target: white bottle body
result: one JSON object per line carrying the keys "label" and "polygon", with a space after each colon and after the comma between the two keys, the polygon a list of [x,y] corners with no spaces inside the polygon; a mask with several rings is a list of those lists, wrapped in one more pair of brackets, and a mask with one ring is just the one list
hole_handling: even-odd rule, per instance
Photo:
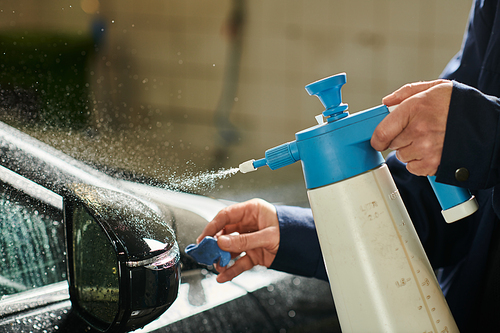
{"label": "white bottle body", "polygon": [[378,168],[343,181],[307,191],[309,198],[328,275],[338,315],[343,332],[434,332],[458,332],[458,329],[398,191],[386,164]]}

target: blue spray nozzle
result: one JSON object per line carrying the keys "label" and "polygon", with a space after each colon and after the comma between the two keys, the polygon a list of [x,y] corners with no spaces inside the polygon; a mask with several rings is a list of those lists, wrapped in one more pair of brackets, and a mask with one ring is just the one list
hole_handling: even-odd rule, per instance
{"label": "blue spray nozzle", "polygon": [[300,160],[299,152],[297,146],[296,141],[292,141],[267,150],[265,153],[265,158],[257,160],[250,160],[243,163],[239,165],[239,168],[242,173],[246,173],[251,171],[255,171],[256,169],[266,165],[268,165],[271,170],[275,170],[294,163]]}
{"label": "blue spray nozzle", "polygon": [[266,163],[272,171],[294,163],[301,159],[300,158],[297,146],[296,141],[292,141],[275,147],[267,150],[265,154]]}
{"label": "blue spray nozzle", "polygon": [[186,254],[190,255],[193,259],[202,264],[209,265],[217,264],[223,267],[229,263],[231,256],[229,252],[221,250],[217,244],[217,240],[213,237],[207,236],[198,244],[191,244],[187,246],[185,250]]}
{"label": "blue spray nozzle", "polygon": [[267,162],[266,158],[262,158],[262,159],[257,160],[253,162],[253,165],[255,169],[262,167],[266,165],[267,165]]}

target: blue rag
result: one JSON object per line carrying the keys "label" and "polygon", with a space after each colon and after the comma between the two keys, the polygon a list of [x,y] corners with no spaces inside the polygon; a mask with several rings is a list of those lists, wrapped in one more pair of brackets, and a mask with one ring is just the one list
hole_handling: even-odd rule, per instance
{"label": "blue rag", "polygon": [[229,263],[231,256],[229,252],[221,250],[218,246],[215,238],[207,236],[198,244],[192,244],[188,245],[185,249],[186,254],[190,255],[194,259],[199,263],[207,265],[212,265],[216,263],[223,267]]}

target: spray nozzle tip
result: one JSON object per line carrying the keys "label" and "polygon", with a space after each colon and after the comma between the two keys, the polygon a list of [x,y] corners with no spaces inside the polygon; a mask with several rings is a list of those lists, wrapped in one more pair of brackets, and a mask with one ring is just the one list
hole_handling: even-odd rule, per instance
{"label": "spray nozzle tip", "polygon": [[257,168],[255,168],[253,163],[255,160],[253,159],[242,163],[239,165],[239,169],[241,173],[246,173],[257,170]]}

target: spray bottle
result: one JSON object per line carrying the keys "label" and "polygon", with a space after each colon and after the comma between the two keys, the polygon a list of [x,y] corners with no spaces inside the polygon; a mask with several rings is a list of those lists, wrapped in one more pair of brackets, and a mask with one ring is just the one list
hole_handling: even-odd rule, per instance
{"label": "spray bottle", "polygon": [[[338,315],[343,332],[458,332],[458,329],[398,191],[382,155],[371,147],[370,140],[375,128],[391,110],[383,105],[349,115],[346,104],[342,103],[341,88],[346,82],[346,74],[342,73],[306,85],[307,92],[318,97],[327,110],[316,118],[319,124],[295,134],[296,140],[267,150],[263,159],[246,161],[240,165],[240,171],[245,173],[267,165],[273,170],[301,161],[310,203]],[[434,177],[428,177],[442,207],[442,214],[447,222],[452,222],[474,213],[478,207],[475,199],[468,190],[434,182]]]}

